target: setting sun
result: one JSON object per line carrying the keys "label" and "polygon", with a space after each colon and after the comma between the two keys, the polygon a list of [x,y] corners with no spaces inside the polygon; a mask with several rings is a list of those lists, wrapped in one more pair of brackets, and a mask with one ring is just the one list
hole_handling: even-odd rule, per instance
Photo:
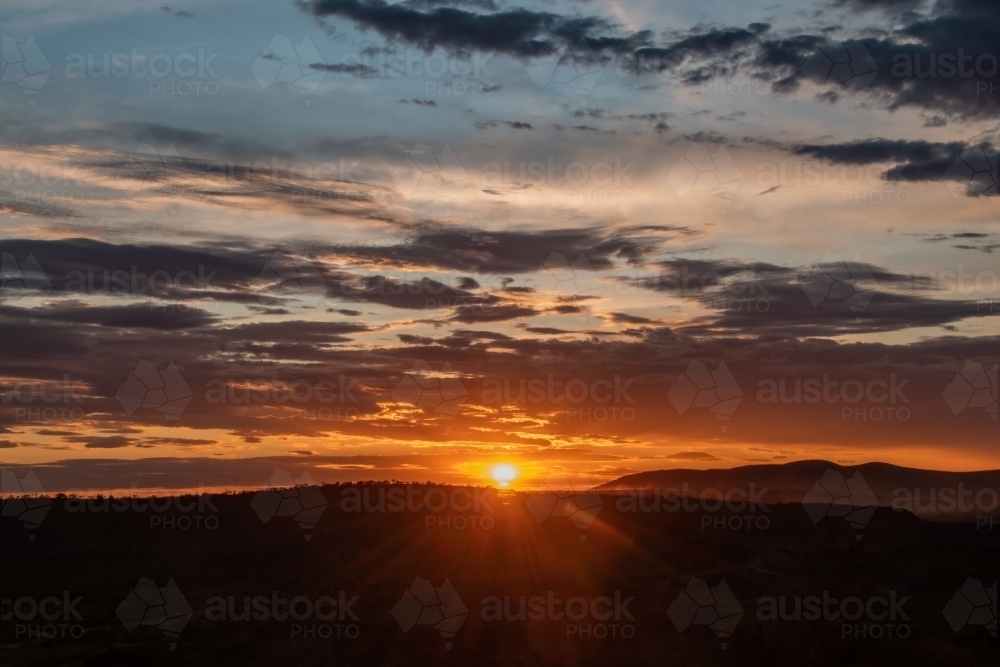
{"label": "setting sun", "polygon": [[501,465],[494,468],[492,473],[493,478],[503,487],[507,487],[512,480],[518,475],[516,471],[511,465]]}

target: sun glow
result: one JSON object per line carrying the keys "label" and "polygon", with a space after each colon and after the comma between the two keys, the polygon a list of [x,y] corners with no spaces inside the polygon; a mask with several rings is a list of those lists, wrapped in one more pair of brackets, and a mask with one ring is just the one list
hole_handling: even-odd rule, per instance
{"label": "sun glow", "polygon": [[499,483],[501,487],[507,487],[511,481],[517,477],[517,472],[511,465],[501,465],[496,467],[492,471],[492,475],[495,481]]}

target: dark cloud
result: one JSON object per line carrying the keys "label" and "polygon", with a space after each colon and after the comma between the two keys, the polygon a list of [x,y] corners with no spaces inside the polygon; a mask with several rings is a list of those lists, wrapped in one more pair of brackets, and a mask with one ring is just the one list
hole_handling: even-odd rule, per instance
{"label": "dark cloud", "polygon": [[456,321],[466,323],[495,322],[516,319],[522,317],[527,317],[537,314],[536,310],[530,307],[505,303],[491,303],[480,305],[463,305],[458,307],[452,319]]}
{"label": "dark cloud", "polygon": [[[678,259],[660,264],[664,270],[659,276],[636,281],[641,288],[672,293],[679,297],[700,302],[713,312],[677,329],[691,335],[741,335],[793,337],[824,336],[899,330],[914,327],[947,326],[967,318],[991,316],[973,301],[937,299],[932,295],[937,286],[926,277],[900,274],[856,261],[791,268],[762,263],[746,264],[740,262]],[[843,298],[829,298],[833,276],[851,276],[850,287],[845,294],[862,293],[854,308]]]}
{"label": "dark cloud", "polygon": [[180,438],[163,437],[159,438],[146,438],[142,439],[142,444],[151,446],[166,445],[170,445],[186,447],[195,446],[205,446],[218,444],[218,440],[187,438]]}
{"label": "dark cloud", "polygon": [[218,319],[216,315],[197,308],[176,309],[153,302],[118,306],[58,305],[45,306],[28,310],[14,307],[0,306],[0,314],[82,325],[94,325],[113,328],[175,330],[195,328],[209,325]]}
{"label": "dark cloud", "polygon": [[[878,138],[833,144],[804,144],[793,147],[792,152],[797,155],[807,156],[837,164],[860,165],[883,164],[888,165],[881,175],[885,180],[928,181],[950,180],[968,184],[970,196],[996,194],[997,168],[997,151],[989,144],[969,145],[959,142],[940,143],[921,140],[893,140]],[[963,160],[969,164],[969,168],[958,168]]]}
{"label": "dark cloud", "polygon": [[326,72],[344,74],[360,78],[373,78],[379,75],[378,70],[369,66],[359,63],[345,63],[335,64],[315,63],[310,65],[310,69]]}
{"label": "dark cloud", "polygon": [[646,324],[655,321],[644,317],[619,312],[611,313],[611,320],[616,323],[629,324]]}
{"label": "dark cloud", "polygon": [[79,443],[84,443],[85,448],[92,449],[114,449],[123,448],[135,444],[135,440],[122,436],[107,436],[105,437],[93,437],[95,438],[80,437],[64,438],[65,441]]}
{"label": "dark cloud", "polygon": [[451,7],[427,8],[425,12],[406,4],[391,4],[378,0],[314,0],[299,5],[319,18],[333,17],[350,20],[363,30],[374,30],[390,41],[399,41],[415,45],[428,52],[440,48],[462,53],[474,51],[505,54],[517,57],[538,57],[542,48],[557,40],[576,44],[582,37],[593,52],[629,53],[647,42],[652,35],[647,31],[624,35],[611,22],[598,17],[571,17],[519,8],[482,14]]}
{"label": "dark cloud", "polygon": [[161,9],[165,12],[176,17],[181,18],[195,18],[195,15],[193,13],[183,10],[175,10],[167,6],[162,6]]}
{"label": "dark cloud", "polygon": [[0,212],[5,212],[17,215],[25,215],[42,218],[68,218],[79,217],[72,209],[52,203],[41,201],[20,201],[13,198],[5,197],[0,194]]}
{"label": "dark cloud", "polygon": [[367,248],[355,246],[335,248],[335,252],[361,261],[386,262],[402,266],[417,265],[448,270],[497,274],[518,274],[536,272],[554,253],[574,262],[582,254],[595,270],[613,268],[615,258],[625,261],[639,259],[655,252],[669,239],[693,235],[694,231],[686,227],[661,226],[657,227],[625,228],[609,231],[594,229],[574,229],[482,232],[477,230],[454,228],[439,228],[422,230],[405,243]]}
{"label": "dark cloud", "polygon": [[925,4],[928,0],[833,0],[834,6],[843,7],[847,7],[852,9],[866,11],[871,10],[894,11],[913,10]]}
{"label": "dark cloud", "polygon": [[475,123],[475,127],[479,129],[488,129],[503,126],[517,130],[532,130],[533,128],[531,124],[523,122],[514,121],[489,120]]}
{"label": "dark cloud", "polygon": [[720,460],[717,457],[709,453],[703,452],[680,452],[664,456],[663,458],[675,460],[706,461]]}
{"label": "dark cloud", "polygon": [[406,0],[403,4],[408,7],[423,9],[442,6],[455,7],[465,6],[478,8],[491,11],[497,10],[500,6],[493,0]]}
{"label": "dark cloud", "polygon": [[966,147],[962,142],[937,143],[920,140],[892,140],[877,138],[844,143],[819,145],[807,144],[795,146],[792,153],[830,161],[834,163],[862,165],[893,162],[914,163],[920,165],[929,164],[943,164],[950,165]]}

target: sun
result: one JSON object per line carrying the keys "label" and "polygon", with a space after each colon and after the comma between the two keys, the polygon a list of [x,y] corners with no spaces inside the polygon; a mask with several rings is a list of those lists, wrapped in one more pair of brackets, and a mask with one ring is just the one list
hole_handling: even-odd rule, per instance
{"label": "sun", "polygon": [[512,480],[517,477],[517,472],[511,465],[499,465],[492,470],[492,475],[495,481],[499,483],[501,487],[507,487]]}

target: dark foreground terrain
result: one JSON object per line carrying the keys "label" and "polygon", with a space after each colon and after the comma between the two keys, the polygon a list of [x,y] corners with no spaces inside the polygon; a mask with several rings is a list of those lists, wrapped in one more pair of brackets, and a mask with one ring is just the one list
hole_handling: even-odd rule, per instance
{"label": "dark foreground terrain", "polygon": [[368,485],[315,487],[284,493],[217,495],[208,504],[190,496],[154,511],[139,502],[54,498],[45,517],[32,529],[9,511],[0,523],[3,614],[0,624],[0,662],[4,665],[677,665],[818,666],[825,665],[997,665],[996,580],[1000,558],[1000,529],[981,522],[928,522],[884,507],[854,527],[834,510],[816,522],[799,504],[725,508],[689,498],[687,505],[631,503],[630,496],[550,496],[452,487]]}

